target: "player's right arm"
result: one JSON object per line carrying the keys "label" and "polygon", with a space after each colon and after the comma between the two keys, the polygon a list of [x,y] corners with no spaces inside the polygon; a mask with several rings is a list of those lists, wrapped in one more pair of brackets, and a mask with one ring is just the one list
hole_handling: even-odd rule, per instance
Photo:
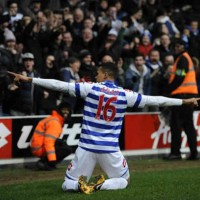
{"label": "player's right arm", "polygon": [[198,102],[200,99],[200,98],[199,98],[181,99],[164,97],[162,96],[154,96],[142,95],[138,93],[130,91],[126,91],[127,103],[128,106],[131,107],[139,107],[141,108],[145,106],[145,105],[150,106],[180,106],[184,104],[189,104],[193,105],[198,106]]}

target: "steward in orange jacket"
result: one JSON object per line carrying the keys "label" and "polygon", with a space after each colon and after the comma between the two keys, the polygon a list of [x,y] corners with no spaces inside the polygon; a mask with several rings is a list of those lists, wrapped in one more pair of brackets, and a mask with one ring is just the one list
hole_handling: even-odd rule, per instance
{"label": "steward in orange jacket", "polygon": [[[175,48],[174,48],[176,56],[175,62],[172,69],[169,81],[169,84],[167,88],[169,95],[174,98],[178,98],[182,99],[191,98],[197,97],[198,93],[197,85],[196,80],[196,76],[193,63],[190,55],[186,52],[185,48],[184,43],[180,38],[175,41]],[[187,136],[187,139],[190,150],[190,154],[187,160],[194,160],[198,158],[197,143],[197,138],[196,131],[194,126],[193,115],[194,107],[190,105],[184,105],[180,106],[171,106],[171,117],[170,121],[171,135],[171,153],[168,155],[167,160],[181,160],[181,153],[180,148],[181,150],[182,136],[182,130],[184,130]]]}
{"label": "steward in orange jacket", "polygon": [[41,158],[36,164],[36,168],[44,170],[48,170],[56,168],[56,164],[61,161],[67,156],[71,153],[71,151],[67,144],[60,139],[59,138],[62,132],[62,128],[64,124],[64,122],[68,121],[69,118],[71,114],[71,109],[68,103],[62,103],[58,106],[57,110],[52,110],[52,115],[47,117],[40,121],[36,127],[31,140],[31,145],[30,143],[32,154],[34,155]]}

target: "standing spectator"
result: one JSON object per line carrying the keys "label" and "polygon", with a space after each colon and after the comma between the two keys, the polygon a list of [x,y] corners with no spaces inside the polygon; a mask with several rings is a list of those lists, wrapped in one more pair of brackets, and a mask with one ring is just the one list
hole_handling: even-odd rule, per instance
{"label": "standing spectator", "polygon": [[[65,67],[60,69],[60,79],[65,82],[71,83],[75,83],[80,82],[80,77],[78,73],[79,73],[81,63],[79,59],[75,57],[71,57],[70,59],[69,57],[69,66]],[[69,103],[71,107],[73,113],[75,110],[75,108],[77,100],[76,98],[65,93],[62,93],[60,98],[62,102],[63,101]]]}
{"label": "standing spectator", "polygon": [[172,70],[174,63],[174,57],[173,55],[169,53],[170,54],[166,54],[163,59],[163,67],[161,68],[162,70],[162,78],[160,84],[160,88],[162,89],[160,93],[161,95],[165,96],[169,95],[167,93],[167,89],[169,80]]}
{"label": "standing spectator", "polygon": [[7,69],[2,65],[1,64],[1,59],[0,61],[0,75],[1,73],[0,78],[0,116],[5,116],[9,115],[10,104],[8,96],[8,84],[10,83],[10,79],[8,75],[7,77]]}
{"label": "standing spectator", "polygon": [[[128,185],[130,181],[130,175],[128,166],[126,160],[120,150],[119,145],[119,139],[124,115],[127,107],[134,107],[132,106],[142,107],[146,105],[151,105],[170,106],[174,105],[180,106],[184,104],[198,105],[198,101],[200,98],[184,99],[176,99],[161,97],[154,97],[142,95],[132,91],[124,89],[115,85],[114,81],[116,77],[116,66],[112,63],[104,63],[98,68],[98,72],[96,78],[98,83],[66,83],[61,81],[26,77],[19,74],[11,73],[10,74],[14,75],[16,81],[25,81],[33,84],[62,92],[63,91],[72,95],[81,97],[85,99],[83,122],[79,143],[74,158],[66,169],[65,180],[62,185],[63,192],[75,191],[78,192],[80,191],[86,194],[90,194],[95,191],[100,190],[116,190],[125,189]],[[87,182],[91,177],[97,162],[108,177],[108,180],[102,175],[99,176],[97,181],[92,185]]]}
{"label": "standing spectator", "polygon": [[159,96],[160,94],[160,88],[161,90],[159,83],[162,78],[162,64],[160,60],[160,54],[158,50],[154,49],[152,49],[149,53],[148,57],[149,57],[146,61],[146,66],[150,69],[151,73],[151,90],[150,94],[153,96]]}
{"label": "standing spectator", "polygon": [[[10,114],[13,116],[20,116],[31,115],[36,113],[36,108],[38,97],[38,91],[37,87],[35,87],[30,83],[23,83],[19,85],[15,81],[8,86],[10,95]],[[36,70],[35,72],[34,65],[34,55],[31,53],[27,52],[22,55],[23,63],[22,69],[19,73],[25,75],[23,76],[32,77],[39,77],[39,75]]]}
{"label": "standing spectator", "polygon": [[[145,64],[145,60],[143,55],[139,53],[135,56],[135,57],[134,61],[125,72],[125,88],[132,90],[132,91],[140,93],[140,94],[149,95],[151,90],[151,84],[150,71]],[[141,110],[137,108],[138,109],[135,111],[143,111]],[[131,110],[129,111],[134,111],[132,110]],[[144,111],[146,110],[142,110]]]}
{"label": "standing spectator", "polygon": [[198,58],[194,57],[192,57],[192,62],[193,62],[196,75],[197,86],[198,88],[198,93],[200,96],[200,62]]}
{"label": "standing spectator", "polygon": [[155,46],[155,50],[156,48],[160,53],[160,57],[162,62],[164,60],[162,59],[166,56],[164,55],[171,53],[169,54],[173,54],[173,50],[171,45],[171,41],[169,35],[167,34],[163,34],[160,38],[160,44]]}
{"label": "standing spectator", "polygon": [[73,19],[72,28],[74,36],[79,37],[81,36],[82,31],[83,27],[84,13],[82,9],[80,8],[76,8],[73,13]]}
{"label": "standing spectator", "polygon": [[6,70],[11,70],[16,71],[17,69],[17,53],[18,53],[16,49],[16,38],[13,32],[7,28],[5,28],[4,31],[4,44],[1,48],[0,46],[1,57],[0,55],[0,61],[1,65],[2,65],[8,69]]}
{"label": "standing spectator", "polygon": [[149,58],[148,57],[149,52],[152,50],[153,46],[151,42],[151,37],[152,39],[151,33],[147,30],[145,30],[141,37],[140,43],[137,48],[137,51],[144,55],[145,59]]}
{"label": "standing spectator", "polygon": [[[176,58],[169,81],[169,84],[167,88],[169,94],[174,98],[191,98],[197,96],[198,92],[195,73],[194,67],[190,56],[185,50],[184,46],[184,42],[180,39],[175,42],[175,48]],[[197,137],[193,122],[193,113],[194,107],[190,105],[183,105],[180,107],[175,106],[171,108],[171,119],[170,123],[171,133],[172,138],[171,139],[171,152],[167,158],[169,160],[174,160],[181,159],[181,154],[180,150],[181,146],[181,137],[182,129],[184,130],[187,136],[189,148],[190,148],[190,154],[188,158],[189,160],[193,160],[197,159],[198,152],[197,151]]]}
{"label": "standing spectator", "polygon": [[175,37],[176,35],[176,37],[180,36],[180,32],[173,21],[172,21],[168,15],[167,10],[164,8],[160,7],[157,11],[156,16],[156,21],[153,26],[155,27],[153,27],[153,31],[154,33],[157,29],[157,26],[160,26],[160,24],[164,24],[166,25],[168,30],[169,30],[169,34],[171,37]]}
{"label": "standing spectator", "polygon": [[97,69],[91,55],[90,51],[89,51],[85,49],[81,50],[80,53],[81,64],[80,68],[79,73],[81,81],[91,82],[95,82],[95,78],[97,70]]}
{"label": "standing spectator", "polygon": [[78,53],[76,51],[75,53],[75,48],[74,39],[71,33],[72,32],[67,31],[67,32],[62,33],[62,37],[61,48],[63,51],[68,50],[70,54],[69,56],[74,56]]}
{"label": "standing spectator", "polygon": [[101,44],[101,45],[99,49],[99,54],[98,52],[99,57],[101,57],[106,54],[112,54],[114,60],[116,60],[121,56],[121,52],[122,50],[120,41],[118,39],[118,32],[113,28],[111,29],[110,29],[105,40]]}
{"label": "standing spectator", "polygon": [[147,95],[150,94],[150,85],[151,87],[150,80],[150,71],[145,64],[145,60],[143,55],[139,53],[135,56],[134,61],[126,71],[125,74],[125,88],[132,90],[139,93]]}
{"label": "standing spectator", "polygon": [[[47,115],[51,114],[52,110],[56,108],[57,102],[58,96],[59,98],[59,93],[56,92],[51,90],[45,89],[41,89],[40,92],[40,98],[38,99],[37,114],[42,115]],[[41,77],[44,78],[52,79],[56,79],[58,80],[60,78],[58,69],[55,63],[55,57],[52,55],[47,55],[43,68],[41,70]]]}
{"label": "standing spectator", "polygon": [[86,17],[83,22],[83,28],[88,28],[92,29],[94,37],[97,37],[98,35],[98,30],[96,25],[95,27],[95,18],[92,14],[93,18],[89,17]]}
{"label": "standing spectator", "polygon": [[87,49],[91,54],[95,63],[97,63],[97,48],[98,50],[97,45],[96,38],[94,37],[93,32],[91,28],[84,28],[82,31],[82,37],[77,40],[76,41],[76,52],[80,52],[83,49]]}
{"label": "standing spectator", "polygon": [[146,4],[145,2],[142,6],[142,8],[144,15],[144,21],[148,23],[146,24],[150,24],[155,20],[156,16],[156,12],[158,9],[160,5],[159,4],[159,0],[146,0]]}
{"label": "standing spectator", "polygon": [[23,17],[23,14],[18,12],[18,1],[16,0],[8,0],[7,5],[8,11],[7,11],[2,14],[7,15],[10,17],[10,22],[9,22],[11,26],[11,30],[14,31],[15,31],[17,24]]}
{"label": "standing spectator", "polygon": [[[96,67],[91,54],[88,50],[84,49],[80,51],[80,58],[81,64],[79,72],[80,77],[80,81],[85,82],[95,82],[95,79],[97,71],[97,67]],[[83,99],[79,98],[78,97],[76,104],[74,113],[83,113],[84,102]]]}
{"label": "standing spectator", "polygon": [[23,35],[22,35],[25,48],[24,49],[25,52],[30,52],[34,54],[35,58],[35,66],[39,73],[43,65],[44,60],[44,53],[43,49],[49,45],[50,38],[51,32],[48,27],[47,20],[47,18],[42,11],[39,11],[37,14],[37,20],[31,20],[31,22],[26,26],[25,27],[23,31]]}
{"label": "standing spectator", "polygon": [[190,24],[187,28],[189,29],[189,44],[188,53],[192,56],[196,56],[194,57],[200,58],[200,35],[199,24],[198,20],[192,19],[194,20],[191,20]]}
{"label": "standing spectator", "polygon": [[56,169],[56,165],[60,162],[67,156],[71,153],[71,150],[66,143],[60,139],[59,138],[62,132],[62,128],[64,125],[64,123],[68,122],[71,115],[71,109],[69,105],[69,104],[64,103],[60,103],[52,112],[52,114],[39,122],[36,127],[32,136],[30,144],[32,153],[35,156],[39,157],[40,159],[36,164],[37,169],[42,170],[51,170]]}
{"label": "standing spectator", "polygon": [[144,26],[141,21],[143,14],[143,12],[141,8],[137,7],[133,8],[135,9],[132,9],[131,13],[128,19],[128,25],[125,29],[124,34],[125,36],[136,35],[141,35],[144,31]]}

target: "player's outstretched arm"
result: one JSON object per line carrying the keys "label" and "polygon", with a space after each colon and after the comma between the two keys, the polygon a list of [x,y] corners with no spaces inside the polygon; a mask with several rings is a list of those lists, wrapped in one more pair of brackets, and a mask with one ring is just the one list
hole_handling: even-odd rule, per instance
{"label": "player's outstretched arm", "polygon": [[[10,75],[14,76],[14,81],[19,82],[31,82],[36,85],[49,89],[61,92],[68,93],[69,91],[69,83],[61,81],[54,79],[47,79],[37,78],[33,78],[21,75],[21,74],[14,73],[12,72],[8,72]],[[71,89],[72,93],[73,93],[72,96],[74,96],[74,89]]]}
{"label": "player's outstretched arm", "polygon": [[198,106],[198,102],[200,99],[200,98],[194,98],[184,99],[170,98],[162,96],[156,96],[142,95],[142,98],[145,103],[145,105],[152,106],[180,106],[184,104],[188,104],[196,106]]}
{"label": "player's outstretched arm", "polygon": [[200,98],[188,98],[190,99],[185,99],[181,100],[183,101],[183,104],[191,104],[197,106],[198,106],[198,102],[200,99]]}
{"label": "player's outstretched arm", "polygon": [[14,75],[14,81],[19,82],[21,81],[26,82],[32,82],[32,78],[30,77],[25,76],[23,75],[8,71],[8,74],[12,75],[13,77]]}

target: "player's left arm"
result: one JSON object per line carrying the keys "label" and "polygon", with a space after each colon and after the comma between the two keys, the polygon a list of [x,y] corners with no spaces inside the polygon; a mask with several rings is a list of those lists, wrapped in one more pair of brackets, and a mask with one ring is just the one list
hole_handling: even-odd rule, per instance
{"label": "player's left arm", "polygon": [[68,93],[72,96],[86,97],[88,93],[92,87],[92,83],[88,83],[84,82],[80,83],[71,83],[60,81],[55,79],[51,79],[33,78],[24,76],[20,74],[18,74],[11,72],[7,72],[10,74],[14,76],[15,77],[14,80],[18,82],[22,81],[23,82],[31,82],[36,85],[52,90],[59,91],[59,92]]}

